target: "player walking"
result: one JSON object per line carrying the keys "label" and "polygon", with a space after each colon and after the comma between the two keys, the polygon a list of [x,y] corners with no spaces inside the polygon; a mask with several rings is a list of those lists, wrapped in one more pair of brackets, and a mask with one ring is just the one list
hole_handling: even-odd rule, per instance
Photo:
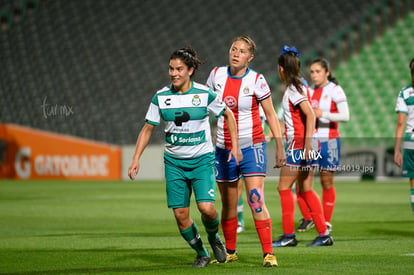
{"label": "player walking", "polygon": [[168,208],[172,208],[179,229],[182,236],[197,253],[197,258],[192,267],[204,267],[210,262],[210,256],[201,239],[198,227],[190,217],[189,212],[190,198],[193,190],[202,221],[208,235],[208,240],[218,261],[223,263],[226,259],[226,253],[225,248],[218,235],[219,223],[218,215],[214,205],[216,185],[214,167],[214,148],[212,142],[208,113],[211,112],[217,116],[224,117],[228,128],[230,149],[227,156],[228,161],[231,157],[236,164],[241,157],[237,136],[236,124],[233,114],[215,93],[204,85],[191,81],[191,78],[201,63],[198,59],[194,50],[189,47],[173,52],[169,60],[169,73],[172,85],[161,89],[154,95],[146,116],[146,122],[140,133],[137,141],[135,153],[128,171],[129,178],[134,179],[139,169],[139,159],[148,143],[154,129],[160,122],[162,118],[165,122],[165,146],[164,159]]}
{"label": "player walking", "polygon": [[[411,77],[411,84],[401,90],[399,93],[395,110],[398,114],[398,118],[396,126],[394,156],[394,161],[398,166],[402,168],[403,177],[409,178],[411,195],[410,197],[412,210],[414,214],[414,58],[410,61],[409,65]],[[401,144],[403,148],[403,154],[401,154]]]}
{"label": "player walking", "polygon": [[239,165],[234,161],[227,162],[230,146],[230,138],[227,124],[220,117],[217,128],[216,157],[217,180],[222,200],[222,216],[221,223],[227,251],[227,262],[232,262],[238,259],[236,248],[238,220],[237,216],[238,194],[238,181],[243,175],[248,203],[251,209],[256,228],[262,247],[264,257],[263,266],[268,267],[273,267],[277,266],[276,258],[273,254],[272,241],[272,227],[270,215],[265,204],[264,191],[264,183],[267,159],[266,152],[266,143],[259,112],[259,104],[263,107],[269,127],[275,137],[277,145],[276,166],[281,166],[285,160],[284,150],[279,126],[272,102],[270,89],[263,75],[256,72],[248,67],[249,63],[253,60],[256,47],[255,43],[249,36],[241,36],[234,39],[230,48],[229,55],[230,66],[217,67],[212,70],[206,84],[212,88],[233,112],[236,118],[239,142],[243,155],[243,159]]}

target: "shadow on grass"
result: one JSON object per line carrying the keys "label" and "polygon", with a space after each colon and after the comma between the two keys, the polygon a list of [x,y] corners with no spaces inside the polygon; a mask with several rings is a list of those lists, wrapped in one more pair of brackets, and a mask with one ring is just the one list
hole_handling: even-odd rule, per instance
{"label": "shadow on grass", "polygon": [[[409,238],[414,238],[414,231],[412,225],[412,220],[402,220],[398,221],[391,221],[371,222],[374,223],[376,228],[370,229],[368,231],[377,235],[391,236],[395,236]],[[397,228],[402,228],[400,229],[395,229]]]}
{"label": "shadow on grass", "polygon": [[127,232],[123,233],[72,233],[52,234],[48,234],[34,235],[37,237],[47,237],[45,238],[54,237],[76,237],[76,236],[92,238],[123,237],[158,237],[163,236],[161,237],[180,236],[175,232],[162,232],[162,234],[159,232],[146,232],[144,233],[140,232],[134,233],[136,232]]}
{"label": "shadow on grass", "polygon": [[[85,268],[63,269],[48,270],[28,271],[9,273],[6,274],[16,275],[23,274],[28,275],[51,274],[79,274],[102,273],[125,273],[129,272],[129,273],[133,272],[134,273],[146,271],[153,271],[162,272],[162,270],[170,270],[173,268],[169,265],[162,266],[158,265],[152,266],[138,267],[129,266],[131,267],[114,267],[92,268]],[[177,265],[173,266],[178,270],[182,270],[182,268],[188,267],[185,265]]]}
{"label": "shadow on grass", "polygon": [[379,228],[377,229],[373,229],[369,230],[369,232],[380,235],[391,236],[401,237],[408,238],[414,238],[414,231],[411,229],[403,230],[387,229]]}
{"label": "shadow on grass", "polygon": [[[184,268],[187,269],[191,269],[191,266],[195,258],[195,254],[191,255],[191,249],[188,247],[189,253],[177,253],[165,252],[169,249],[151,249],[150,253],[145,253],[139,249],[121,250],[109,248],[107,249],[102,249],[70,250],[71,253],[96,251],[103,252],[120,252],[118,251],[136,252],[136,254],[130,255],[127,257],[121,257],[123,261],[127,258],[132,259],[136,259],[136,266],[131,265],[127,266],[100,267],[82,268],[68,268],[66,269],[62,268],[39,270],[29,270],[18,272],[7,272],[7,274],[26,274],[30,275],[39,274],[79,274],[102,273],[118,273],[122,274],[127,273],[133,273],[133,274],[146,271],[155,271],[157,274],[163,270],[172,270],[177,269],[177,273]],[[67,250],[30,250],[30,252],[70,252]],[[146,266],[140,266],[144,261]],[[182,248],[178,250],[182,252]],[[168,263],[174,263],[172,265]],[[117,258],[119,261],[120,257]]]}

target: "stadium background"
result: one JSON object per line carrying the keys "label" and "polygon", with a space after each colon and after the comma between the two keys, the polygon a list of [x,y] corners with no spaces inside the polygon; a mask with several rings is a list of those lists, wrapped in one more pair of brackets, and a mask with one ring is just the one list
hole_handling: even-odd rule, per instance
{"label": "stadium background", "polygon": [[[322,56],[331,60],[333,72],[346,92],[350,103],[351,121],[340,126],[345,143],[349,142],[351,149],[363,146],[381,144],[381,154],[375,158],[382,170],[385,164],[395,128],[394,102],[399,89],[409,83],[408,62],[414,55],[414,4],[412,0],[359,0],[340,1],[318,0],[300,1],[262,0],[256,1],[238,0],[217,1],[185,0],[170,1],[84,0],[1,0],[0,5],[0,65],[0,122],[14,124],[126,147],[135,143],[149,103],[156,90],[169,83],[167,65],[169,54],[174,50],[190,44],[206,62],[195,75],[195,80],[204,83],[210,71],[214,66],[227,64],[228,48],[233,38],[241,34],[251,35],[259,47],[251,67],[264,74],[272,87],[275,104],[280,100],[280,85],[276,71],[276,58],[282,45],[289,44],[298,47],[302,53],[302,63],[306,65],[313,57]],[[163,140],[162,126],[157,129],[151,140],[151,144],[159,147]],[[308,80],[307,67],[303,65],[303,73]]]}

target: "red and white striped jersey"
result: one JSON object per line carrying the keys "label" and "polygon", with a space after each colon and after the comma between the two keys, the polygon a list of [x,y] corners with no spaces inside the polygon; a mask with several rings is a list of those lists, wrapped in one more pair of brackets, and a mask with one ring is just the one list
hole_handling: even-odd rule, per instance
{"label": "red and white striped jersey", "polygon": [[300,110],[299,104],[304,101],[308,101],[307,87],[302,86],[303,91],[306,92],[306,95],[299,93],[296,88],[292,85],[288,85],[285,90],[284,95],[282,100],[283,116],[285,124],[285,135],[287,139],[287,144],[289,144],[289,149],[300,150],[304,148],[304,141],[306,130],[306,118],[304,114]]}
{"label": "red and white striped jersey", "polygon": [[[312,107],[317,107],[324,112],[334,113],[338,113],[337,105],[341,102],[347,101],[346,95],[341,87],[333,82],[329,82],[328,84],[323,87],[316,87],[312,85],[309,90],[311,98],[311,103]],[[334,122],[329,120],[325,118],[319,118],[316,123],[316,127],[318,130],[318,137],[323,138],[327,138],[331,139],[340,137],[338,130],[338,122]]]}
{"label": "red and white striped jersey", "polygon": [[[240,148],[245,148],[254,144],[260,143],[265,141],[259,110],[259,102],[271,96],[271,91],[263,75],[256,72],[248,68],[245,74],[240,77],[231,76],[229,71],[230,67],[224,66],[214,68],[211,72],[207,81],[207,86],[217,93],[226,104],[230,108],[234,114],[237,124]],[[216,142],[218,147],[229,149],[231,148],[231,140],[224,117],[219,117],[217,127],[217,138]]]}

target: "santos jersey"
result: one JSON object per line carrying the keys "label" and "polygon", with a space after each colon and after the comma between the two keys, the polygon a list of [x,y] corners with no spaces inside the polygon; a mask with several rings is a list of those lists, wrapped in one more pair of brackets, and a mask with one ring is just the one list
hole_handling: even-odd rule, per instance
{"label": "santos jersey", "polygon": [[[306,132],[306,118],[300,109],[299,104],[304,101],[308,101],[308,95],[304,95],[298,92],[296,88],[292,85],[288,85],[285,90],[284,95],[282,101],[283,117],[285,124],[285,134],[287,139],[287,143],[290,149],[300,150],[304,148],[304,139]],[[302,86],[302,90],[307,92],[306,86]]]}
{"label": "santos jersey", "polygon": [[214,92],[204,85],[192,81],[192,87],[186,92],[182,94],[174,90],[173,86],[169,87],[165,87],[157,92],[153,98],[146,115],[146,121],[151,124],[159,126],[161,117],[166,123],[165,130],[165,152],[173,156],[180,158],[191,158],[200,156],[214,151],[211,136],[209,117],[209,112],[220,117],[227,107]]}
{"label": "santos jersey", "polygon": [[[313,108],[319,107],[323,112],[338,113],[337,105],[341,102],[346,102],[347,100],[346,96],[342,88],[338,85],[332,82],[330,82],[323,87],[316,88],[313,84],[310,89],[311,104]],[[321,138],[327,138],[331,139],[340,137],[338,130],[338,122],[334,122],[322,117],[317,120],[316,128],[318,129],[318,136]]]}
{"label": "santos jersey", "polygon": [[404,113],[407,115],[406,120],[406,127],[405,132],[408,133],[412,134],[414,130],[414,88],[410,85],[401,90],[399,93],[397,100],[395,111],[398,112]]}
{"label": "santos jersey", "polygon": [[[240,148],[245,148],[254,144],[260,143],[265,141],[259,110],[259,102],[271,96],[271,92],[264,76],[248,68],[245,74],[240,77],[231,76],[229,71],[230,67],[225,66],[217,67],[212,70],[207,81],[207,86],[211,87],[232,111],[234,114],[237,124]],[[231,142],[227,126],[223,118],[219,118],[217,126],[217,147],[231,149]]]}

